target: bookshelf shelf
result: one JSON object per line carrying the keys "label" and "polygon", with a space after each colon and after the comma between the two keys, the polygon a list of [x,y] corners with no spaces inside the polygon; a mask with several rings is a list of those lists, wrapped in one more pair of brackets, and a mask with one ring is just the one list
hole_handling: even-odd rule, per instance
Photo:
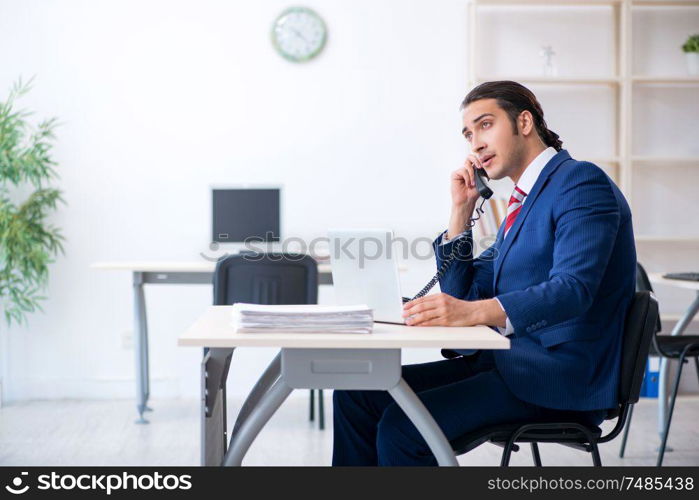
{"label": "bookshelf shelf", "polygon": [[699,165],[699,157],[663,157],[641,156],[635,156],[631,158],[633,163],[641,165],[654,164],[671,165],[675,164],[688,165]]}
{"label": "bookshelf shelf", "polygon": [[632,7],[690,7],[699,6],[699,0],[633,0],[631,3]]}
{"label": "bookshelf shelf", "polygon": [[475,79],[476,83],[495,80],[507,79],[516,81],[525,84],[563,85],[605,85],[616,86],[620,84],[621,79],[614,77],[601,77],[597,76],[585,77],[573,77],[569,78],[565,77],[548,77],[526,76],[514,77],[510,75],[506,76],[479,76]]}
{"label": "bookshelf shelf", "polygon": [[490,6],[515,6],[530,5],[563,6],[604,6],[617,5],[625,3],[629,3],[631,7],[699,7],[699,0],[601,0],[479,0],[479,4]]}
{"label": "bookshelf shelf", "polygon": [[675,85],[699,85],[699,76],[642,76],[638,75],[631,78],[633,83],[642,84]]}
{"label": "bookshelf shelf", "polygon": [[479,0],[478,3],[485,6],[512,6],[516,7],[529,5],[538,6],[613,6],[627,3],[632,7],[699,7],[699,0]]}
{"label": "bookshelf shelf", "polygon": [[691,243],[689,244],[699,243],[699,236],[670,236],[648,235],[636,235],[635,238],[636,242],[653,243]]}
{"label": "bookshelf shelf", "polygon": [[549,0],[479,0],[479,4],[486,5],[510,6],[533,5],[560,6],[564,6],[611,5],[622,3],[625,0]]}

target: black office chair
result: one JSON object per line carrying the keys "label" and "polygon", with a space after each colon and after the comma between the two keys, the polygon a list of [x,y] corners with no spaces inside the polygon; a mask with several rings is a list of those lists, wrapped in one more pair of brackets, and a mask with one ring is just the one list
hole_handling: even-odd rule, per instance
{"label": "black office chair", "polygon": [[[244,253],[229,256],[218,261],[213,277],[214,293],[214,305],[230,305],[236,302],[260,304],[317,304],[318,282],[317,262],[311,257],[307,255],[276,253],[263,253],[243,252]],[[325,425],[323,389],[318,391],[318,405],[319,429],[323,430]],[[314,421],[314,389],[310,390],[310,420]]]}
{"label": "black office chair", "polygon": [[[662,328],[659,317],[651,343],[650,355],[660,356],[670,359],[679,359],[679,364],[675,379],[666,421],[662,436],[662,442],[657,461],[657,466],[661,466],[663,461],[672,417],[683,366],[689,359],[693,356],[698,378],[699,376],[699,335],[684,335],[678,336],[658,335]],[[636,287],[637,291],[653,291],[650,281],[642,265],[637,262]],[[623,459],[624,455],[633,413],[633,407],[631,407],[620,448],[619,456]]]}
{"label": "black office chair", "polygon": [[638,399],[651,340],[657,320],[658,310],[657,302],[650,292],[636,292],[628,310],[625,323],[620,374],[619,403],[617,407],[609,410],[606,419],[617,419],[616,426],[604,437],[600,428],[573,422],[537,422],[494,425],[471,432],[451,442],[452,447],[457,455],[465,453],[486,442],[491,442],[504,448],[501,460],[501,466],[508,466],[512,451],[519,451],[518,442],[529,442],[536,467],[542,465],[538,443],[543,442],[561,444],[591,453],[594,466],[602,466],[597,444],[608,442],[615,438],[623,428],[629,409]]}

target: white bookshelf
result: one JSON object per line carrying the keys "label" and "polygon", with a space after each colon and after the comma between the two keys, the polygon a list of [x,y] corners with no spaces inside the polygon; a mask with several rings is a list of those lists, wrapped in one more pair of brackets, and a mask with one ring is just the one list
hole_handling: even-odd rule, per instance
{"label": "white bookshelf", "polygon": [[[613,153],[609,156],[576,150],[573,155],[604,167],[621,188],[636,215],[634,181],[640,174],[646,184],[654,166],[669,169],[679,178],[699,171],[699,150],[696,156],[671,150],[649,153],[634,150],[641,127],[658,126],[633,122],[635,118],[641,121],[642,116],[633,100],[642,100],[638,95],[646,89],[666,95],[675,92],[695,92],[699,102],[699,77],[682,74],[684,67],[669,71],[665,68],[656,72],[652,70],[639,71],[635,62],[646,53],[634,54],[635,42],[645,35],[645,30],[634,31],[636,17],[644,11],[673,12],[685,9],[699,9],[699,0],[594,0],[590,1],[570,0],[472,0],[469,6],[469,88],[485,81],[509,79],[528,85],[537,86],[534,90],[538,97],[550,89],[565,89],[573,91],[599,87],[614,95],[611,112]],[[481,62],[494,55],[488,54],[489,44],[482,42],[483,32],[481,18],[483,9],[488,7],[490,16],[534,9],[555,24],[562,14],[571,9],[587,9],[596,12],[603,8],[609,11],[612,32],[610,38],[611,61],[609,74],[597,72],[590,74],[562,75],[554,77],[536,76],[536,66],[531,74],[482,71]],[[674,247],[699,246],[699,230],[692,229],[691,234],[666,235],[649,232],[645,221],[636,219],[637,243],[652,246],[656,251],[659,245],[670,245]],[[694,200],[689,210],[699,215],[699,197]],[[659,210],[669,210],[665,203],[655,200]],[[638,203],[653,203],[647,195]],[[585,32],[575,34],[573,27],[570,36],[585,36]],[[697,269],[699,261],[686,266]],[[581,57],[594,57],[593,54],[580,54]],[[648,206],[638,212],[647,213]],[[587,105],[581,99],[581,106]]]}

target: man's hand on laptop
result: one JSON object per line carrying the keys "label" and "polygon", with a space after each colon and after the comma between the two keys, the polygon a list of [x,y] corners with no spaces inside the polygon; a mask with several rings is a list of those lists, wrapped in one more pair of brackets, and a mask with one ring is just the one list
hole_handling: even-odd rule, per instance
{"label": "man's hand on laptop", "polygon": [[403,316],[406,320],[406,324],[413,326],[467,326],[480,325],[505,326],[506,320],[506,314],[495,299],[489,299],[474,301],[461,300],[444,293],[431,294],[409,302],[403,306]]}

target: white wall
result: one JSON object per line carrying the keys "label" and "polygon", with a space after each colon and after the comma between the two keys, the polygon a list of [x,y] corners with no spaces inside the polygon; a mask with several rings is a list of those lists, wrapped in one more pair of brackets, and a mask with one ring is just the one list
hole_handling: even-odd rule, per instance
{"label": "white wall", "polygon": [[[122,347],[122,335],[132,330],[131,287],[129,273],[89,270],[90,263],[108,260],[189,260],[207,250],[210,227],[209,185],[243,183],[284,183],[284,220],[287,236],[315,237],[331,226],[389,226],[405,237],[432,236],[446,224],[448,215],[448,176],[462,161],[466,147],[461,137],[458,106],[467,89],[467,13],[465,0],[426,1],[319,0],[306,4],[321,13],[330,28],[327,50],[311,64],[295,65],[282,60],[272,49],[268,35],[272,21],[288,1],[156,1],[0,0],[0,93],[19,76],[37,75],[35,89],[22,103],[40,116],[58,116],[62,122],[55,152],[67,205],[53,219],[67,237],[66,252],[52,267],[45,313],[32,316],[27,327],[0,327],[5,399],[57,397],[131,397],[133,393],[133,351]],[[176,347],[176,338],[212,300],[209,286],[159,286],[147,289],[151,349],[152,397],[197,397],[199,350]],[[229,392],[242,395],[275,351],[250,350],[234,355]],[[566,112],[556,113],[568,98],[554,95],[541,97],[546,109],[551,108],[549,125],[583,149],[591,124],[568,120]],[[412,262],[403,283],[406,291],[417,290],[433,271],[430,263]],[[407,361],[437,359],[437,351],[407,352]],[[605,24],[589,23],[589,39],[605,38]],[[528,53],[532,67],[541,65],[536,47]],[[330,300],[332,292],[323,289],[321,300]],[[497,188],[508,192],[507,181]]]}
{"label": "white wall", "polygon": [[[323,1],[310,4],[327,20],[330,40],[322,57],[308,65],[292,65],[274,53],[269,38],[271,23],[288,2],[203,1],[118,1],[3,1],[0,5],[0,89],[6,89],[18,75],[37,75],[36,88],[23,103],[44,115],[58,115],[63,123],[55,152],[68,205],[54,219],[67,236],[66,254],[52,266],[46,313],[33,316],[27,328],[11,328],[5,354],[6,398],[132,396],[133,351],[121,349],[121,332],[132,330],[130,277],[126,273],[93,271],[88,267],[93,261],[135,259],[198,259],[210,239],[209,185],[219,183],[284,183],[286,234],[307,237],[323,235],[327,227],[340,225],[391,226],[401,235],[433,235],[445,223],[448,210],[448,174],[460,163],[464,147],[460,137],[458,105],[465,91],[465,6],[460,1],[428,2]],[[175,339],[211,301],[211,289],[204,286],[147,288],[152,360],[153,396],[197,395],[199,350],[176,348]],[[255,372],[272,352],[242,353],[231,375],[233,393],[241,380],[252,384]],[[421,275],[413,265],[412,290],[429,278],[429,266]]]}

